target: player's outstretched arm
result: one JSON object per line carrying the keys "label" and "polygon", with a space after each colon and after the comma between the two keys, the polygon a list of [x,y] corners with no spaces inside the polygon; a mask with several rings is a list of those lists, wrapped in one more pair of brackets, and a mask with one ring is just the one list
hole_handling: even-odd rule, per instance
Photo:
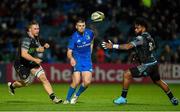
{"label": "player's outstretched arm", "polygon": [[108,42],[102,42],[102,47],[105,49],[117,49],[124,50],[128,50],[134,47],[135,46],[131,43],[123,44],[113,44],[109,39]]}

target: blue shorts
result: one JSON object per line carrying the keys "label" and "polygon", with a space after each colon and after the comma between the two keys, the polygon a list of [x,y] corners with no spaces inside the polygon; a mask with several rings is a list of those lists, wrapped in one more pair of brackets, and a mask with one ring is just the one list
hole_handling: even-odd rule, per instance
{"label": "blue shorts", "polygon": [[91,63],[87,63],[79,62],[80,63],[77,62],[75,66],[73,68],[73,72],[79,71],[77,72],[82,72],[86,71],[93,72],[92,64]]}

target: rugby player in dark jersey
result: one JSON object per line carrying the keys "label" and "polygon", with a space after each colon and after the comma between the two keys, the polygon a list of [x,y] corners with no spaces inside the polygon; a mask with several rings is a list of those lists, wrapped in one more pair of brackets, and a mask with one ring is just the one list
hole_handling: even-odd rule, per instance
{"label": "rugby player in dark jersey", "polygon": [[38,78],[42,83],[45,90],[48,94],[50,98],[54,103],[58,103],[62,102],[62,100],[57,98],[54,93],[52,87],[50,83],[46,77],[45,72],[41,66],[40,63],[41,65],[42,60],[41,60],[43,53],[45,50],[45,49],[49,48],[49,44],[47,43],[46,42],[42,47],[39,41],[39,26],[37,22],[36,21],[32,21],[27,27],[27,36],[21,39],[21,40],[19,43],[19,47],[18,51],[19,55],[14,64],[14,67],[16,71],[17,75],[17,80],[12,83],[13,82],[8,82],[9,90],[9,91],[13,96],[15,93],[15,89],[17,88],[24,87],[28,85],[33,82],[34,78]]}
{"label": "rugby player in dark jersey", "polygon": [[158,70],[158,65],[157,61],[154,56],[153,53],[155,47],[155,43],[153,39],[149,33],[147,32],[148,28],[148,24],[147,24],[146,20],[142,19],[143,18],[138,18],[135,22],[134,26],[135,28],[135,32],[137,35],[135,39],[129,43],[125,44],[113,44],[109,39],[109,42],[103,42],[102,45],[104,48],[105,49],[113,49],[128,50],[134,48],[135,51],[138,58],[138,60],[140,64],[136,66],[125,71],[123,75],[123,87],[121,96],[113,101],[116,104],[123,104],[127,103],[127,99],[126,98],[127,94],[131,79],[135,77],[137,77],[150,76],[150,77],[155,84],[162,88],[165,93],[166,93],[170,100],[173,105],[178,105],[178,100],[173,95],[167,84],[162,80],[161,81],[160,76]]}

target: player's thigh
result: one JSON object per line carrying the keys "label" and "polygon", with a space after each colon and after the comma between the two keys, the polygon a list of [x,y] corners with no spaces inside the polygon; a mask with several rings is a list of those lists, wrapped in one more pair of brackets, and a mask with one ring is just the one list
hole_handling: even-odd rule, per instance
{"label": "player's thigh", "polygon": [[158,69],[158,65],[156,65],[158,64],[154,65],[150,68],[149,73],[150,71],[150,78],[151,78],[153,82],[159,81],[160,79],[160,75]]}
{"label": "player's thigh", "polygon": [[38,78],[42,83],[48,83],[49,82],[45,74],[46,73],[41,73]]}
{"label": "player's thigh", "polygon": [[31,74],[38,78],[40,81],[47,81],[47,79],[44,71],[42,67],[40,65],[39,67],[31,69]]}
{"label": "player's thigh", "polygon": [[72,81],[75,83],[79,83],[81,79],[81,73],[78,71],[74,72],[73,71],[72,77]]}
{"label": "player's thigh", "polygon": [[130,73],[131,73],[132,77],[139,78],[137,77],[141,77],[141,73],[138,68],[139,67],[133,67],[129,69]]}
{"label": "player's thigh", "polygon": [[40,65],[39,67],[33,68],[31,70],[31,74],[32,74],[37,77],[38,77],[42,74],[45,74],[44,70]]}
{"label": "player's thigh", "polygon": [[86,82],[90,83],[92,79],[92,72],[88,71],[83,71],[82,74],[82,81],[85,82]]}

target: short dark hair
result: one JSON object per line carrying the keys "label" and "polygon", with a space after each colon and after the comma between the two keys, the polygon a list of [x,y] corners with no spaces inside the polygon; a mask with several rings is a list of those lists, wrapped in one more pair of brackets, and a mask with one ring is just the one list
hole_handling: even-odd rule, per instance
{"label": "short dark hair", "polygon": [[26,27],[26,31],[28,31],[31,26],[34,25],[38,25],[40,24],[36,21],[34,20],[30,22],[29,23]]}
{"label": "short dark hair", "polygon": [[81,22],[85,22],[85,19],[81,17],[78,17],[75,22],[76,23]]}
{"label": "short dark hair", "polygon": [[141,17],[137,18],[136,19],[134,23],[134,25],[140,25],[144,27],[148,30],[149,29],[149,25],[147,21],[148,20],[146,20],[143,18],[139,18]]}

